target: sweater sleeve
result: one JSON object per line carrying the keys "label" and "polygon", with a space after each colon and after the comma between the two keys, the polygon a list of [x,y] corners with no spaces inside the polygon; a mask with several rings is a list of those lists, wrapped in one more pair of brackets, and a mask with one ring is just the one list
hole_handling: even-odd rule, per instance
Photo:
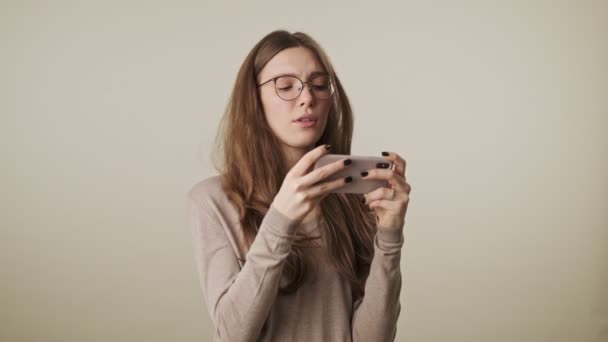
{"label": "sweater sleeve", "polygon": [[215,326],[215,336],[223,341],[252,341],[258,339],[265,321],[276,298],[284,261],[289,253],[297,226],[296,222],[288,218],[271,206],[260,225],[257,235],[247,254],[244,266],[240,269],[237,257],[219,221],[208,208],[205,203],[201,203],[190,197],[190,220],[194,244],[196,264],[203,295],[207,308]]}
{"label": "sweater sleeve", "polygon": [[365,295],[355,303],[354,308],[352,327],[353,342],[366,341],[370,342],[377,341],[393,341],[396,335],[397,323],[401,308],[400,301],[400,294],[402,282],[400,267],[401,248],[404,242],[403,235],[403,228],[390,231],[378,231],[374,239],[374,256],[371,263],[368,276],[365,285]]}

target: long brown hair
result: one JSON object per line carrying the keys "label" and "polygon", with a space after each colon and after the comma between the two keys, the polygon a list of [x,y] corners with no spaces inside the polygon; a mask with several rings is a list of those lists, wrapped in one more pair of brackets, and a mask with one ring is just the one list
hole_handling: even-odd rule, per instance
{"label": "long brown hair", "polygon": [[[280,51],[293,47],[306,47],[314,53],[328,74],[335,88],[325,130],[316,145],[327,144],[332,145],[332,154],[350,154],[353,125],[353,116],[348,98],[327,56],[318,43],[305,33],[297,32],[293,34],[283,30],[278,30],[268,34],[254,46],[240,67],[233,90],[219,127],[214,154],[214,163],[221,176],[223,190],[238,209],[245,240],[245,249],[249,249],[266,214],[288,171],[282,159],[280,143],[271,130],[266,120],[256,84],[257,75],[268,62]],[[321,201],[321,217],[326,223],[327,229],[320,229],[330,262],[340,274],[350,281],[353,291],[353,299],[363,295],[364,283],[373,255],[373,237],[375,233],[375,217],[357,195],[332,193]],[[298,233],[283,269],[289,280],[287,285],[279,289],[280,294],[292,293],[301,285],[307,269],[303,247],[309,237]]]}

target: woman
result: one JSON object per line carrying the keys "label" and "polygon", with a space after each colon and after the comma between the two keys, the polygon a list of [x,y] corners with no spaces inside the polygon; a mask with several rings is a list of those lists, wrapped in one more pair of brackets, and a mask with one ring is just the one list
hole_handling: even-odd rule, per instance
{"label": "woman", "polygon": [[[395,165],[394,169],[374,169],[361,173],[361,179],[324,180],[330,175],[349,166],[350,160],[339,161],[314,170],[314,162],[327,153],[350,154],[353,120],[348,98],[327,56],[318,44],[306,34],[275,31],[264,37],[251,51],[241,66],[218,136],[221,160],[216,167],[221,174],[196,183],[189,192],[191,220],[197,266],[204,299],[215,326],[214,341],[394,341],[400,308],[399,298],[401,286],[400,261],[405,213],[409,200],[410,187],[405,181],[405,161],[395,153],[382,152]],[[348,182],[367,179],[386,179],[391,188],[380,188],[363,195],[331,193]]]}

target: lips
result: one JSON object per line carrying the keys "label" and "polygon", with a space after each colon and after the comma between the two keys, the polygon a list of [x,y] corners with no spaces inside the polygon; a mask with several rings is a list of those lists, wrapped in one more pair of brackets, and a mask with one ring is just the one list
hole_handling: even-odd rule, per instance
{"label": "lips", "polygon": [[302,122],[309,122],[318,121],[318,118],[315,116],[311,114],[305,114],[293,121]]}

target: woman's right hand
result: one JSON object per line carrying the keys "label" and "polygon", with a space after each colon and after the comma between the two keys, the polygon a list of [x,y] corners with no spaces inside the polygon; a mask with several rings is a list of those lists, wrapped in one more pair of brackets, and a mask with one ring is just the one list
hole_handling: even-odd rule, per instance
{"label": "woman's right hand", "polygon": [[278,193],[275,197],[271,205],[280,212],[287,217],[294,220],[300,221],[318,205],[322,199],[334,190],[341,187],[347,183],[352,181],[352,177],[341,178],[330,181],[322,181],[327,177],[347,167],[351,163],[350,159],[340,160],[320,167],[309,172],[319,158],[328,153],[329,145],[320,145],[305,154],[292,168],[287,174]]}

